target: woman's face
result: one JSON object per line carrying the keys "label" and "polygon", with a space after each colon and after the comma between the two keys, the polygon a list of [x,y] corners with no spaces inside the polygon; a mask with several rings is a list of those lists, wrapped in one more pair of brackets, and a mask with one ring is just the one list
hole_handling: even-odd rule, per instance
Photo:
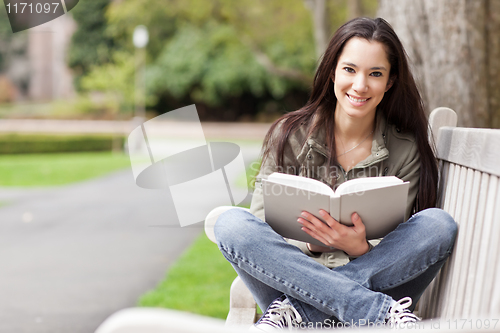
{"label": "woman's face", "polygon": [[343,50],[340,56],[335,70],[334,83],[334,89],[337,100],[336,112],[340,112],[344,115],[355,118],[363,118],[367,116],[374,117],[377,106],[383,98],[385,92],[391,87],[390,76],[390,66],[384,45],[378,42],[355,37],[350,39],[345,45]]}

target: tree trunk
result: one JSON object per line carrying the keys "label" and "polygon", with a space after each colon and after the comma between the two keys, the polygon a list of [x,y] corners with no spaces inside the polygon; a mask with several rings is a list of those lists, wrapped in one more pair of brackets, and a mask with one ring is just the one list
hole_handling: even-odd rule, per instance
{"label": "tree trunk", "polygon": [[490,112],[491,122],[490,127],[496,128],[500,128],[500,1],[489,0],[486,12],[487,12],[487,16],[486,20],[487,24],[487,52],[488,56],[487,60],[488,84],[488,92]]}
{"label": "tree trunk", "polygon": [[311,11],[314,31],[314,35],[316,48],[316,53],[318,58],[322,57],[328,45],[329,41],[329,34],[328,23],[327,19],[328,15],[326,3],[326,0],[304,0],[306,5]]}
{"label": "tree trunk", "polygon": [[353,18],[359,17],[363,15],[361,0],[349,0],[347,1],[348,11],[348,20],[355,19]]}
{"label": "tree trunk", "polygon": [[391,24],[402,41],[410,58],[410,62],[428,110],[441,106],[450,107],[457,112],[460,126],[477,127],[499,127],[500,119],[500,1],[494,0],[379,0],[379,10],[378,15],[384,18]]}

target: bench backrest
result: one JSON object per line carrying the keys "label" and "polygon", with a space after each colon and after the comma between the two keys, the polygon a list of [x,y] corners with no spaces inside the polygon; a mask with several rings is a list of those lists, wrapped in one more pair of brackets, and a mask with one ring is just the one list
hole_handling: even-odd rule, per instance
{"label": "bench backrest", "polygon": [[456,124],[453,110],[443,108],[434,111],[430,121],[437,148],[437,154],[440,161],[440,182],[439,205],[453,216],[459,225],[459,232],[453,253],[439,274],[423,295],[419,304],[419,314],[425,318],[485,318],[500,315],[500,142],[500,130],[449,127]]}

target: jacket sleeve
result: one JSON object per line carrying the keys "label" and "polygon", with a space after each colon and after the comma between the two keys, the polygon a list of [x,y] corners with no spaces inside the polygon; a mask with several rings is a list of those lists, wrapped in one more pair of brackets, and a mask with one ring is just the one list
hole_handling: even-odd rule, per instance
{"label": "jacket sleeve", "polygon": [[266,166],[262,165],[259,173],[256,178],[255,183],[255,188],[252,197],[250,208],[250,212],[255,216],[260,219],[264,221],[264,205],[263,198],[262,181],[263,177],[264,179],[276,169],[275,165],[266,165]]}
{"label": "jacket sleeve", "polygon": [[404,181],[409,181],[410,183],[408,197],[408,199],[405,216],[405,222],[412,214],[414,205],[418,192],[419,187],[420,169],[420,158],[417,145],[415,141],[411,148],[401,169],[397,172],[396,176]]}
{"label": "jacket sleeve", "polygon": [[[285,147],[283,164],[285,164],[283,168],[277,166],[276,161],[276,149],[271,149],[269,156],[265,159],[255,180],[255,186],[250,207],[250,212],[260,219],[264,221],[264,209],[262,185],[262,179],[266,179],[272,172],[279,172],[293,174],[298,174],[298,163],[296,157],[289,144],[288,143]],[[275,129],[270,143],[276,142],[274,139],[281,133],[279,124]]]}

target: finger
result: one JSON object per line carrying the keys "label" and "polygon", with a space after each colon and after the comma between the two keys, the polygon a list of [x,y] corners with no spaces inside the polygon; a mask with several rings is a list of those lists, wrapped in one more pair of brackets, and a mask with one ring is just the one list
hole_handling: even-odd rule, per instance
{"label": "finger", "polygon": [[327,226],[322,222],[320,222],[322,226],[318,227],[314,224],[302,218],[298,218],[297,221],[299,223],[303,226],[302,229],[312,236],[313,236],[313,234],[317,236],[318,237],[313,237],[319,240],[325,244],[329,244],[326,246],[331,246],[332,242],[332,235],[329,234],[333,232],[328,226]]}
{"label": "finger", "polygon": [[326,226],[325,223],[315,216],[306,211],[303,211],[301,214],[301,218],[305,219],[306,220],[312,224],[318,229],[323,228]]}
{"label": "finger", "polygon": [[318,218],[312,214],[306,211],[302,211],[300,217],[301,217],[311,222],[311,224],[314,220],[318,220]]}
{"label": "finger", "polygon": [[305,227],[302,227],[301,230],[305,232],[312,237],[317,240],[324,244],[325,246],[330,247],[331,247],[331,245],[328,240],[323,237],[319,234]]}
{"label": "finger", "polygon": [[356,212],[351,215],[351,220],[353,224],[355,229],[364,228],[364,225],[359,215]]}
{"label": "finger", "polygon": [[342,226],[339,222],[332,217],[327,211],[321,209],[319,212],[320,215],[330,227],[331,228],[337,231],[339,231],[338,228]]}
{"label": "finger", "polygon": [[325,235],[326,233],[324,229],[328,228],[328,226],[327,226],[322,222],[321,221],[316,224],[312,222],[301,217],[297,218],[297,222],[301,224],[302,226],[319,235]]}
{"label": "finger", "polygon": [[357,232],[364,232],[365,228],[365,226],[358,213],[352,213],[351,217],[351,221],[354,226],[352,228]]}
{"label": "finger", "polygon": [[313,231],[315,231],[317,230],[314,224],[307,220],[302,217],[299,217],[297,220],[297,222],[301,224],[303,226]]}

